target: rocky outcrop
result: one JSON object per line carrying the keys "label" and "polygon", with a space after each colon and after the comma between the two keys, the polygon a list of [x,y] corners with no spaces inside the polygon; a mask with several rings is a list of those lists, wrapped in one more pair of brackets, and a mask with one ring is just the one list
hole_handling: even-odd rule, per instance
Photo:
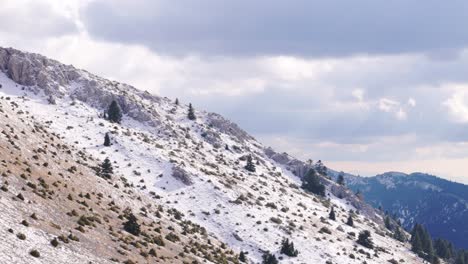
{"label": "rocky outcrop", "polygon": [[264,151],[267,156],[268,157],[276,162],[285,166],[290,171],[300,178],[304,177],[304,176],[313,166],[306,163],[302,161],[292,157],[289,154],[285,153],[278,153],[274,151],[271,147],[267,147]]}
{"label": "rocky outcrop", "polygon": [[192,185],[193,183],[192,177],[191,176],[187,171],[182,168],[178,166],[174,166],[172,170],[172,176],[186,185]]}
{"label": "rocky outcrop", "polygon": [[219,148],[224,144],[223,141],[220,136],[219,133],[211,130],[206,130],[208,131],[203,131],[201,134],[202,138],[208,143],[212,145],[216,148]]}
{"label": "rocky outcrop", "polygon": [[[37,93],[43,91],[45,95],[53,101],[57,98],[69,97],[86,103],[94,107],[102,109],[106,109],[110,103],[114,100],[118,101],[124,114],[138,121],[154,126],[160,125],[159,121],[160,117],[154,108],[142,104],[142,100],[148,100],[155,104],[159,103],[161,99],[146,92],[140,91],[131,86],[115,82],[111,82],[82,70],[79,70],[70,65],[65,65],[37,54],[26,53],[13,49],[0,48],[0,70],[15,82],[21,85],[26,86]],[[129,96],[130,93],[136,96],[134,97]]]}
{"label": "rocky outcrop", "polygon": [[236,124],[224,118],[220,115],[215,113],[209,113],[207,116],[207,121],[208,125],[219,130],[222,134],[223,133],[230,135],[236,139],[239,143],[243,143],[248,140],[253,140],[253,137],[243,130]]}

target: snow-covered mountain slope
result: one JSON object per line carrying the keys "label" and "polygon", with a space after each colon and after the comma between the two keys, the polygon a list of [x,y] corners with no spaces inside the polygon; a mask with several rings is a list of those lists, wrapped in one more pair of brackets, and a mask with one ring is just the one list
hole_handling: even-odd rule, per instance
{"label": "snow-covered mountain slope", "polygon": [[[300,177],[309,166],[284,154],[279,154],[265,147],[236,125],[216,114],[195,110],[197,119],[193,121],[187,118],[187,105],[176,105],[172,100],[151,95],[127,85],[107,80],[35,54],[24,53],[16,50],[0,48],[0,96],[9,97],[9,102],[15,104],[17,112],[30,113],[36,122],[55,135],[67,145],[97,161],[103,161],[107,157],[113,162],[115,175],[112,181],[121,176],[134,188],[126,193],[142,196],[150,204],[162,204],[182,212],[183,216],[206,229],[207,233],[225,243],[236,252],[245,251],[250,262],[259,263],[263,251],[269,251],[281,259],[282,263],[382,263],[393,260],[409,263],[422,263],[421,259],[410,252],[409,245],[393,239],[382,225],[382,216],[348,190],[324,178],[322,180],[327,186],[327,198],[321,198],[302,190]],[[121,124],[110,123],[101,116],[113,99],[122,107],[124,117]],[[279,254],[280,241],[284,238],[289,238],[298,250],[300,255],[292,258]],[[357,234],[363,230],[369,230],[376,247],[371,250],[356,244]],[[244,168],[247,155],[252,156],[256,166],[256,172],[249,172]],[[112,145],[108,148],[103,146],[105,132],[110,134]],[[354,215],[355,227],[344,225],[350,213]],[[336,221],[328,220],[328,213],[333,206],[337,214]],[[129,204],[133,211],[137,211],[139,205]]]}
{"label": "snow-covered mountain slope", "polygon": [[[47,123],[38,120],[36,113],[42,110],[25,97],[9,96],[8,87],[19,89],[16,85],[2,78],[2,92],[0,96],[0,175],[0,263],[112,263],[116,262],[135,263],[148,263],[161,262],[174,263],[201,262],[205,259],[211,259],[210,263],[226,262],[232,263],[238,256],[214,237],[207,234],[204,229],[182,217],[174,209],[137,192],[122,178],[115,177],[110,182],[96,176],[94,168],[97,164],[96,160],[85,152],[63,141],[57,133],[47,127]],[[138,237],[122,230],[122,226],[130,209],[140,225],[141,233]],[[40,254],[37,258],[31,255],[34,250]],[[52,246],[52,241],[58,242],[56,246]]]}

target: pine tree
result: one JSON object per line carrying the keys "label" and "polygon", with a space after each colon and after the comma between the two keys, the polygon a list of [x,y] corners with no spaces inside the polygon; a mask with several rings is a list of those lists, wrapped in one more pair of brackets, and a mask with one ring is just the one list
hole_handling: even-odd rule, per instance
{"label": "pine tree", "polygon": [[113,168],[111,163],[109,159],[110,158],[106,158],[102,164],[100,165],[99,176],[100,176],[106,179],[110,179],[113,173]]}
{"label": "pine tree", "polygon": [[279,264],[278,260],[277,259],[274,255],[269,252],[265,252],[262,256],[262,264]]}
{"label": "pine tree", "polygon": [[352,217],[353,216],[349,215],[346,223],[347,225],[353,227],[354,226],[354,222]]}
{"label": "pine tree", "polygon": [[396,227],[393,237],[397,240],[401,242],[406,242],[407,238],[406,236],[400,227]]}
{"label": "pine tree", "polygon": [[247,259],[245,254],[242,250],[239,255],[239,261],[241,262],[245,262],[243,263],[247,262]]}
{"label": "pine tree", "polygon": [[453,251],[453,246],[449,241],[442,239],[436,239],[434,242],[434,248],[437,256],[438,256],[443,259],[447,259],[446,260],[450,259],[454,256]]}
{"label": "pine tree", "polygon": [[334,212],[334,208],[333,206],[329,214],[329,219],[335,221],[336,219],[335,210]]}
{"label": "pine tree", "polygon": [[385,222],[385,226],[388,230],[392,231],[393,229],[393,225],[392,225],[390,217],[388,215],[385,217],[384,224]]}
{"label": "pine tree", "polygon": [[290,257],[297,257],[299,253],[298,250],[295,249],[293,242],[289,242],[289,239],[284,237],[281,243],[280,253]]}
{"label": "pine tree", "polygon": [[439,261],[437,257],[432,243],[432,239],[429,233],[423,226],[419,224],[415,224],[415,225],[411,233],[412,235],[411,239],[412,251],[418,254],[419,256],[432,263],[438,263]]}
{"label": "pine tree", "polygon": [[421,240],[419,233],[420,232],[416,232],[413,236],[412,234],[411,242],[411,246],[412,246],[411,250],[416,253],[418,253],[422,252],[423,248]]}
{"label": "pine tree", "polygon": [[108,133],[106,133],[104,139],[104,146],[108,147],[109,146],[111,145],[110,138]]}
{"label": "pine tree", "polygon": [[107,117],[110,122],[116,123],[120,124],[122,117],[122,112],[119,104],[114,100],[113,100],[110,105],[107,112]]}
{"label": "pine tree", "polygon": [[320,160],[316,163],[315,168],[316,166],[316,172],[321,175],[326,176],[328,172],[328,171],[327,167],[323,164],[321,160]]}
{"label": "pine tree", "polygon": [[175,104],[178,105],[179,105],[179,99],[177,97],[175,100]]}
{"label": "pine tree", "polygon": [[342,172],[340,172],[339,176],[338,174],[337,182],[338,184],[343,186],[345,185],[344,178],[344,173]]}
{"label": "pine tree", "polygon": [[253,162],[252,157],[253,156],[249,155],[247,157],[247,162],[244,168],[249,171],[251,172],[255,172],[256,170],[255,164]]}
{"label": "pine tree", "polygon": [[325,196],[325,187],[320,181],[319,177],[316,172],[315,169],[311,168],[303,178],[302,181],[302,188],[313,193],[321,196]]}
{"label": "pine tree", "polygon": [[373,249],[374,246],[371,237],[371,233],[367,230],[365,230],[360,232],[358,238],[357,243],[367,248],[372,249]]}
{"label": "pine tree", "polygon": [[468,264],[466,260],[465,262],[466,256],[465,258],[466,253],[464,251],[460,250],[458,253],[454,264]]}
{"label": "pine tree", "polygon": [[137,221],[137,218],[131,213],[126,216],[128,221],[124,223],[124,230],[133,235],[138,236],[140,233],[140,226]]}
{"label": "pine tree", "polygon": [[189,105],[188,115],[188,119],[191,120],[196,120],[196,118],[194,110],[191,103]]}

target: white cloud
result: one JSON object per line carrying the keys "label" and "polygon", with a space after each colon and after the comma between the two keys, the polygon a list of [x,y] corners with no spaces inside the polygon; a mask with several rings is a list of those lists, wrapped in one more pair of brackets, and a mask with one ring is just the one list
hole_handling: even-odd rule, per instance
{"label": "white cloud", "polygon": [[463,85],[457,84],[459,85],[449,85],[444,88],[452,90],[452,95],[447,100],[442,103],[448,110],[450,115],[455,122],[468,123],[468,85]]}
{"label": "white cloud", "polygon": [[364,90],[362,89],[356,89],[352,91],[352,96],[358,100],[360,102],[362,102],[364,99]]}

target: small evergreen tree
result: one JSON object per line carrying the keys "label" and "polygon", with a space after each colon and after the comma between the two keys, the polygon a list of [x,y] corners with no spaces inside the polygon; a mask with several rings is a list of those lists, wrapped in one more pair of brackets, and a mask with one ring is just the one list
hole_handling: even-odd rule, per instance
{"label": "small evergreen tree", "polygon": [[448,260],[454,257],[453,247],[452,243],[446,240],[442,239],[436,239],[434,242],[434,248],[437,255],[438,256],[443,259]]}
{"label": "small evergreen tree", "polygon": [[113,100],[110,105],[107,112],[107,117],[110,122],[116,123],[120,124],[122,117],[122,112],[119,104],[114,100]]}
{"label": "small evergreen tree", "polygon": [[137,218],[131,213],[127,215],[127,222],[124,223],[124,230],[133,235],[138,236],[140,233],[140,226],[137,221]]}
{"label": "small evergreen tree", "polygon": [[407,237],[406,236],[400,227],[396,227],[395,230],[393,237],[397,240],[401,242],[405,242],[407,241]]}
{"label": "small evergreen tree", "polygon": [[187,115],[189,120],[196,120],[196,118],[194,110],[191,103],[189,104],[188,115]]}
{"label": "small evergreen tree", "polygon": [[265,252],[262,256],[262,264],[277,264],[279,263],[277,259],[274,255],[269,252]]}
{"label": "small evergreen tree", "polygon": [[99,176],[100,176],[106,179],[110,179],[113,174],[113,168],[111,163],[109,159],[110,158],[106,158],[102,164],[100,165]]}
{"label": "small evergreen tree", "polygon": [[457,255],[455,259],[455,264],[468,264],[468,262],[465,260],[468,260],[468,254],[462,250],[460,250]]}
{"label": "small evergreen tree", "polygon": [[365,231],[360,232],[358,238],[357,243],[367,248],[372,249],[373,249],[374,246],[371,237],[371,233],[367,230],[363,230]]}
{"label": "small evergreen tree", "polygon": [[104,139],[104,146],[108,147],[109,146],[111,145],[110,138],[108,133],[106,133]]}
{"label": "small evergreen tree", "polygon": [[252,157],[253,156],[249,155],[247,157],[247,162],[244,168],[249,171],[251,172],[255,172],[256,170],[255,163],[254,165]]}
{"label": "small evergreen tree", "polygon": [[347,225],[353,227],[354,226],[354,222],[352,217],[353,216],[349,215],[346,223]]}
{"label": "small evergreen tree", "polygon": [[387,215],[384,220],[385,226],[388,230],[392,231],[393,229],[393,225],[392,225],[390,217]]}
{"label": "small evergreen tree", "polygon": [[344,186],[345,184],[344,177],[344,173],[342,172],[340,172],[339,176],[338,174],[337,182],[338,184]]}
{"label": "small evergreen tree", "polygon": [[288,238],[283,238],[282,242],[281,243],[280,253],[290,257],[297,257],[299,253],[298,250],[296,250],[292,241],[290,243]]}
{"label": "small evergreen tree", "polygon": [[316,172],[321,175],[326,176],[328,174],[328,170],[326,166],[323,164],[321,160],[320,160],[315,164],[316,170]]}
{"label": "small evergreen tree", "polygon": [[334,207],[332,207],[330,212],[329,215],[329,219],[335,221],[336,219],[335,210],[334,212]]}
{"label": "small evergreen tree", "polygon": [[245,254],[242,250],[239,255],[239,261],[241,262],[245,262],[243,263],[247,262],[247,259]]}
{"label": "small evergreen tree", "polygon": [[414,233],[416,234],[412,235],[411,242],[411,246],[412,246],[411,250],[416,253],[418,253],[422,252],[423,248],[421,240],[419,233]]}
{"label": "small evergreen tree", "polygon": [[178,105],[179,105],[179,99],[177,97],[175,100],[175,104]]}
{"label": "small evergreen tree", "polygon": [[315,169],[311,168],[303,178],[302,181],[302,188],[313,193],[321,196],[325,196],[325,187],[320,181],[319,177],[316,172]]}

